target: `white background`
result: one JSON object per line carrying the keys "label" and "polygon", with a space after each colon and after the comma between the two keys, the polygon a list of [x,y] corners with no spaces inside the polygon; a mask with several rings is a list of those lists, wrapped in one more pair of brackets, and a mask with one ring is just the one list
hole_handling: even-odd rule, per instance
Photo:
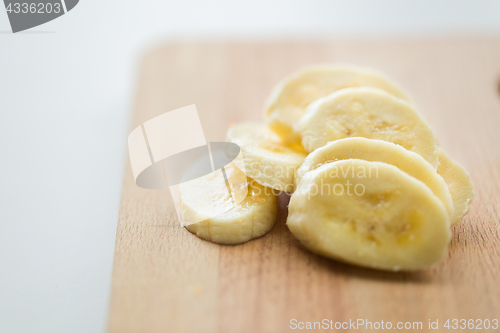
{"label": "white background", "polygon": [[5,10],[0,7],[0,332],[103,332],[105,327],[123,164],[126,160],[126,142],[138,60],[145,50],[156,43],[176,39],[241,39],[316,38],[370,36],[457,35],[500,34],[500,1],[427,1],[374,1],[368,0],[346,1],[237,1],[83,0],[71,12],[58,19],[24,33],[12,35]]}

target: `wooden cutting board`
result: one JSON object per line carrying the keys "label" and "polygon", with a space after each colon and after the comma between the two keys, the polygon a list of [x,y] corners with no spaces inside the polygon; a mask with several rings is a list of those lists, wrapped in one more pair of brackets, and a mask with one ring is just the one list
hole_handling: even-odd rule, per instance
{"label": "wooden cutting board", "polygon": [[424,116],[431,122],[443,147],[469,171],[477,193],[469,214],[454,228],[448,257],[434,269],[413,273],[391,273],[360,268],[329,260],[308,252],[291,234],[285,225],[288,199],[285,195],[280,198],[281,209],[277,225],[265,237],[237,246],[222,246],[201,240],[179,226],[168,190],[145,190],[136,186],[127,159],[116,241],[109,315],[109,332],[288,332],[292,318],[302,322],[328,320],[335,322],[362,319],[374,322],[423,322],[425,332],[429,321],[439,320],[441,331],[447,319],[500,319],[500,38],[372,40],[312,42],[222,43],[182,43],[163,45],[146,54],[140,66],[132,128],[162,113],[195,103],[208,141],[224,140],[227,125],[235,122],[262,119],[262,106],[272,87],[283,77],[303,65],[327,62],[343,62],[372,67],[385,72],[408,91]]}

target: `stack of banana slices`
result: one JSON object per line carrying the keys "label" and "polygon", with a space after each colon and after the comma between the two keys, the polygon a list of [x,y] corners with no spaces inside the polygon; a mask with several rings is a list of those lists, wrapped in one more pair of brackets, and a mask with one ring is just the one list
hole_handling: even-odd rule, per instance
{"label": "stack of banana slices", "polygon": [[[288,229],[308,249],[318,254],[355,265],[391,271],[425,269],[440,261],[446,254],[451,235],[451,227],[467,214],[474,195],[473,186],[465,169],[451,158],[437,145],[436,136],[426,120],[420,115],[404,91],[382,74],[368,69],[344,65],[325,65],[304,68],[284,79],[271,94],[265,109],[266,124],[254,123],[240,123],[228,129],[227,140],[240,146],[244,161],[249,193],[245,199],[227,212],[200,222],[187,225],[187,229],[201,238],[221,244],[235,244],[242,243],[266,234],[274,226],[278,212],[278,195],[282,192],[291,193],[287,222]],[[214,200],[213,194],[208,205],[224,205],[228,202],[220,188],[220,200]],[[183,202],[194,190],[185,189],[181,196]],[[196,205],[190,205],[183,210],[196,210]],[[209,186],[209,180],[204,179],[204,186]]]}

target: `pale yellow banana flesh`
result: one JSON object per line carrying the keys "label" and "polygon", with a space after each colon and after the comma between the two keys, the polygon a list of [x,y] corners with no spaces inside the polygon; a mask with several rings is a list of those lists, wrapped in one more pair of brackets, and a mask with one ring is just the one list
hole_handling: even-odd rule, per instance
{"label": "pale yellow banana flesh", "polygon": [[295,126],[302,136],[302,143],[306,151],[311,152],[327,144],[328,142],[350,137],[361,137],[392,142],[420,155],[436,169],[438,165],[438,157],[436,139],[432,129],[412,105],[381,90],[373,88],[362,87],[342,89],[326,97],[317,100],[309,105],[307,112]]}
{"label": "pale yellow banana flesh", "polygon": [[[303,245],[312,251],[331,258],[366,267],[388,270],[415,270],[430,267],[438,262],[445,256],[451,235],[448,215],[443,204],[425,184],[393,166],[385,163],[352,159],[328,163],[304,175],[290,200],[287,224],[291,232],[300,240]],[[367,178],[359,177],[358,173],[363,170]]]}
{"label": "pale yellow banana flesh", "polygon": [[[210,186],[206,180],[201,180],[202,186],[212,191],[212,194],[203,199],[197,191],[200,189],[193,186],[189,188],[185,188],[181,196],[187,200],[181,202],[181,206],[183,210],[183,214],[190,215],[196,215],[203,214],[202,210],[207,210],[209,206],[214,207],[232,205],[230,209],[221,214],[196,223],[189,224],[185,227],[198,237],[211,242],[222,244],[240,244],[262,236],[269,232],[275,224],[278,212],[278,192],[263,186],[249,178],[246,179],[248,188],[248,193],[245,199],[238,204],[234,205],[229,195],[227,195],[227,189],[222,188],[218,185]],[[233,186],[238,186],[233,181]],[[212,198],[218,198],[216,201]]]}
{"label": "pale yellow banana flesh", "polygon": [[433,192],[443,203],[450,217],[454,214],[453,202],[448,187],[443,179],[430,164],[419,155],[391,142],[369,139],[357,137],[338,140],[331,142],[322,147],[315,150],[307,156],[304,162],[297,171],[296,179],[295,180],[297,185],[304,174],[325,164],[341,160],[354,159],[359,159],[376,162],[382,162],[393,165],[427,185]]}
{"label": "pale yellow banana flesh", "polygon": [[364,86],[378,88],[388,92],[395,96],[405,100],[409,100],[406,94],[395,84],[382,74],[373,70],[349,65],[319,65],[304,68],[286,78],[275,87],[266,104],[265,110],[266,120],[270,128],[274,131],[287,143],[295,143],[300,142],[300,135],[293,129],[294,125],[305,112],[306,107],[312,102],[317,99],[328,95],[340,89],[351,87],[359,87]]}
{"label": "pale yellow banana flesh", "polygon": [[443,149],[439,148],[439,165],[437,171],[442,177],[448,186],[453,202],[455,210],[454,214],[451,217],[451,224],[453,225],[458,223],[469,211],[472,200],[473,201],[475,194],[473,187],[473,185],[467,172],[462,165],[450,158],[446,152]]}
{"label": "pale yellow banana flesh", "polygon": [[306,155],[305,153],[294,149],[289,146],[282,143],[280,139],[263,124],[257,123],[248,122],[237,124],[229,129],[227,135],[227,141],[234,143],[240,146],[245,166],[246,175],[260,184],[280,191],[293,192],[294,188],[294,179],[296,171],[302,163]]}
{"label": "pale yellow banana flesh", "polygon": [[227,182],[221,181],[221,170],[181,186],[182,199],[181,206],[187,229],[202,239],[222,244],[239,244],[264,235],[274,226],[278,212],[278,191],[292,192],[287,223],[291,232],[310,250],[330,258],[361,266],[392,271],[425,269],[437,263],[445,256],[451,236],[450,226],[458,222],[468,212],[475,193],[466,170],[437,147],[435,135],[426,121],[418,113],[403,90],[379,73],[359,67],[338,65],[307,67],[284,79],[274,90],[267,103],[265,114],[268,127],[258,123],[240,123],[228,129],[227,140],[240,146],[245,170],[232,164],[226,169]]}
{"label": "pale yellow banana flesh", "polygon": [[182,224],[184,226],[211,218],[221,214],[231,209],[235,202],[227,185],[223,175],[222,170],[218,170],[209,174],[193,180],[181,184],[180,188]]}

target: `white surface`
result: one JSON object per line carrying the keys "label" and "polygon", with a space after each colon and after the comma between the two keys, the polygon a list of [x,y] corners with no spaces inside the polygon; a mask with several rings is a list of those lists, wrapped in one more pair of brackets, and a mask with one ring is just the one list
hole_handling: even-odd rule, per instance
{"label": "white surface", "polygon": [[[129,115],[133,99],[134,83],[137,60],[145,48],[160,40],[178,39],[186,36],[220,38],[255,37],[259,38],[337,36],[368,34],[405,35],[500,33],[500,1],[325,1],[222,1],[82,0],[70,13],[54,21],[20,34],[0,33],[0,322],[0,332],[102,332],[105,327],[118,207]],[[0,31],[10,31],[6,13],[0,8]],[[48,30],[55,33],[34,33]]]}

